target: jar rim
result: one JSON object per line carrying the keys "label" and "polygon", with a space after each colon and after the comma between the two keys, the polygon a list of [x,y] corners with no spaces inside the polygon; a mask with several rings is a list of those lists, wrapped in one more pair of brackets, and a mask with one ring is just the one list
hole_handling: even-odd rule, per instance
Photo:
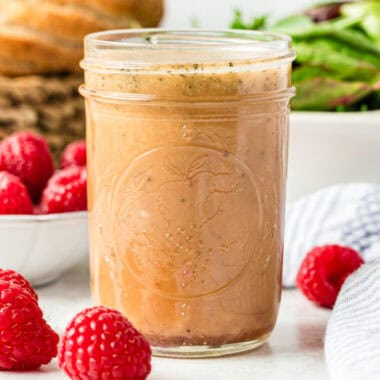
{"label": "jar rim", "polygon": [[230,61],[265,61],[284,58],[293,59],[295,54],[291,48],[291,37],[280,33],[261,31],[222,29],[182,29],[152,28],[150,29],[122,29],[92,33],[85,37],[85,57],[81,63],[81,67],[85,69],[96,66],[104,68],[143,67],[154,64],[183,64],[194,63],[195,59],[198,63]]}
{"label": "jar rim", "polygon": [[278,41],[284,43],[288,46],[291,41],[291,37],[287,35],[275,32],[251,30],[227,29],[210,29],[196,28],[182,29],[160,28],[143,28],[141,29],[119,29],[106,31],[102,31],[89,34],[85,37],[85,41],[90,44],[99,44],[99,46],[114,46],[126,48],[131,47],[137,47],[145,49],[154,49],[162,47],[178,49],[179,48],[202,48],[207,49],[226,46],[233,46],[237,47],[241,45],[245,46],[259,43],[263,44]]}

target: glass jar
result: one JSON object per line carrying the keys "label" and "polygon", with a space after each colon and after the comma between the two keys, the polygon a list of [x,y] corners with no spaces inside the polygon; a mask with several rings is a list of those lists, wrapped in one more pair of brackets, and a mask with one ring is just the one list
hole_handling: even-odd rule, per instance
{"label": "glass jar", "polygon": [[85,83],[80,90],[86,98],[91,285],[94,302],[118,309],[148,338],[156,355],[182,357],[218,356],[252,349],[265,341],[274,327],[280,302],[283,243],[283,228],[287,158],[289,101],[294,92],[290,85],[291,65],[294,55],[289,37],[273,33],[233,31],[177,30],[153,29],[103,32],[90,35],[85,39],[85,57],[82,63],[85,73]]}

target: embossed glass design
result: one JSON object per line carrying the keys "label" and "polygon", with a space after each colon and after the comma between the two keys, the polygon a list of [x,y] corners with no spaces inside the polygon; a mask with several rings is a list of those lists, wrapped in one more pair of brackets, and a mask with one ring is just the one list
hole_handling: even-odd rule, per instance
{"label": "embossed glass design", "polygon": [[103,32],[86,37],[86,54],[81,66],[85,69],[85,82],[80,91],[86,97],[91,283],[94,302],[121,310],[149,340],[156,355],[190,357],[217,356],[252,349],[265,341],[274,327],[280,302],[289,101],[294,92],[290,85],[291,62],[294,57],[288,37],[271,33],[224,31],[174,31],[156,30]]}

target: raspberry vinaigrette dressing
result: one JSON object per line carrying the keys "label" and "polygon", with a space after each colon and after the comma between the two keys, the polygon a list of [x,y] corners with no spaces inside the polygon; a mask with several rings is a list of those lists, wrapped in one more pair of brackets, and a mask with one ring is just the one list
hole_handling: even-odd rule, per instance
{"label": "raspberry vinaigrette dressing", "polygon": [[87,125],[89,213],[92,294],[95,302],[120,310],[149,339],[155,354],[170,356],[215,356],[251,349],[264,342],[274,327],[280,301],[289,100],[293,93],[290,83],[291,62],[294,56],[287,37],[275,34],[221,31],[217,32],[152,30],[103,32],[88,36],[86,40],[86,56],[82,64],[85,71],[85,83],[80,92],[86,97]]}

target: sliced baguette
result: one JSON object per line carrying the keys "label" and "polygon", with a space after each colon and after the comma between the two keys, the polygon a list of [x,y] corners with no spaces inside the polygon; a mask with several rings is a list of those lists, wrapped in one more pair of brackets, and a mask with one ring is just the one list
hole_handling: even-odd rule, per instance
{"label": "sliced baguette", "polygon": [[81,43],[74,47],[72,44],[66,44],[61,40],[50,37],[49,35],[38,33],[22,27],[11,27],[0,26],[0,73],[8,75],[17,75],[62,72],[75,72],[80,70],[79,66],[79,62],[83,55]]}
{"label": "sliced baguette", "polygon": [[[64,40],[72,40],[73,42],[82,43],[82,40],[85,35],[96,31],[108,29],[127,28],[136,26],[136,22],[125,16],[112,16],[106,13],[100,15],[88,9],[84,9],[75,5],[61,5],[44,2],[37,7],[34,1],[12,0],[12,5],[8,11],[2,13],[1,20],[2,25],[7,26],[21,26],[26,29],[29,28],[40,33],[46,33],[50,36]],[[0,0],[1,4],[9,0]]]}
{"label": "sliced baguette", "polygon": [[136,20],[144,27],[154,27],[158,25],[164,14],[164,0],[44,0],[47,1],[59,4],[72,4],[104,13],[110,13],[116,15],[123,15]]}
{"label": "sliced baguette", "polygon": [[87,34],[95,31],[143,26],[156,26],[163,14],[163,0],[10,0],[0,0],[0,74],[13,76],[17,75],[58,73],[79,71],[79,62],[83,54],[83,37]]}

